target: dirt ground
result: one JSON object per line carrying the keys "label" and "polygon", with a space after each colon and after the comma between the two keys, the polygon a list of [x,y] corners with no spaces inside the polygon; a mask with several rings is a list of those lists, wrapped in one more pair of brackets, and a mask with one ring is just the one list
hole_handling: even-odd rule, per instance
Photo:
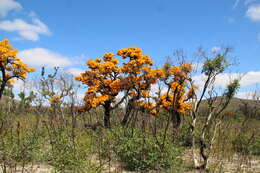
{"label": "dirt ground", "polygon": [[[260,173],[260,158],[255,158],[257,157],[251,158],[245,158],[247,159],[237,156],[235,156],[228,160],[215,159],[211,159],[210,163],[211,173]],[[10,171],[7,172],[10,173],[39,173],[48,173],[52,172],[52,170],[50,166],[46,165],[36,165],[32,166],[28,166],[23,169],[21,167],[16,170]],[[118,164],[104,165],[104,173],[130,173],[129,171],[121,170],[123,169],[119,166],[121,165],[117,163]],[[184,157],[184,162],[191,163],[192,163],[192,161],[191,152],[187,152],[183,157]],[[204,171],[196,170],[189,170],[191,171],[187,171],[187,173],[204,173]],[[2,173],[1,170],[0,173]]]}

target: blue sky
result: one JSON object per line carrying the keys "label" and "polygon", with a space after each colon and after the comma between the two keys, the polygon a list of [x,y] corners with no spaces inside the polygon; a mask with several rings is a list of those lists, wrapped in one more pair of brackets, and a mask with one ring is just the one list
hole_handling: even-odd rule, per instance
{"label": "blue sky", "polygon": [[142,48],[146,54],[151,56],[158,66],[165,61],[165,57],[172,54],[175,49],[183,48],[188,55],[192,55],[200,45],[210,51],[213,47],[230,46],[234,48],[232,56],[237,58],[239,65],[233,68],[235,72],[251,72],[250,79],[244,82],[245,86],[250,85],[254,85],[260,81],[260,0],[198,0],[194,1],[176,0],[64,0],[46,0],[42,1],[36,0],[0,0],[0,39],[9,38],[12,44],[21,51],[21,57],[29,64],[36,66],[45,65],[49,67],[59,65],[74,73],[81,71],[84,67],[83,63],[89,58],[94,58],[108,51],[115,51],[120,48],[135,46]]}

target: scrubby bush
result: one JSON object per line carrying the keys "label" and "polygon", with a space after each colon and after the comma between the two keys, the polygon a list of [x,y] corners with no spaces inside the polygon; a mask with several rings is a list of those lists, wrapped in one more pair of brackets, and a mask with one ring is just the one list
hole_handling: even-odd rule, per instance
{"label": "scrubby bush", "polygon": [[245,154],[247,155],[251,154],[256,155],[260,155],[260,140],[259,136],[255,136],[255,134],[246,133],[242,133],[238,135],[237,135],[232,142],[232,146],[234,151],[241,154],[245,155]]}
{"label": "scrubby bush", "polygon": [[[0,164],[5,172],[8,168],[14,171],[17,167],[21,167],[23,170],[25,166],[29,164],[33,164],[36,162],[40,161],[41,155],[41,149],[43,141],[42,131],[35,126],[27,126],[22,119],[25,117],[22,117],[18,120],[14,118],[12,122],[8,119],[1,119],[0,122],[2,125],[0,129],[0,137],[1,141],[0,146]],[[33,123],[33,120],[29,121]],[[29,117],[31,115],[26,115]]]}
{"label": "scrubby bush", "polygon": [[161,146],[156,139],[152,136],[138,129],[126,128],[127,129],[121,128],[116,128],[110,132],[111,138],[114,140],[113,149],[116,155],[123,164],[126,169],[133,171],[156,170],[158,170],[172,167],[176,167],[176,171],[181,161],[178,159],[181,154],[182,150],[179,146],[174,145],[170,140],[167,140],[164,146]]}
{"label": "scrubby bush", "polygon": [[78,172],[78,173],[90,172],[94,171],[98,172],[99,168],[95,166],[95,164],[90,162],[91,144],[89,138],[85,136],[83,132],[73,130],[68,127],[64,128],[60,127],[56,129],[52,128],[48,128],[49,139],[50,145],[48,152],[46,152],[46,157],[48,161],[55,171],[60,172]]}

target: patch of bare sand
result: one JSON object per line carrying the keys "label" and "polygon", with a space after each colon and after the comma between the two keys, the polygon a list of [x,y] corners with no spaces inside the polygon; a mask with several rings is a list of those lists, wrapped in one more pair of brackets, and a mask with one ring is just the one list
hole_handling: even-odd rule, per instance
{"label": "patch of bare sand", "polygon": [[[235,155],[228,159],[218,158],[214,157],[209,159],[209,166],[211,171],[210,173],[256,173],[260,173],[260,158],[258,157],[245,157],[237,155]],[[187,163],[191,163],[193,162],[192,157],[192,151],[190,150],[186,152],[182,158]],[[205,173],[205,171],[201,170],[193,170],[191,171],[186,172],[188,173]]]}

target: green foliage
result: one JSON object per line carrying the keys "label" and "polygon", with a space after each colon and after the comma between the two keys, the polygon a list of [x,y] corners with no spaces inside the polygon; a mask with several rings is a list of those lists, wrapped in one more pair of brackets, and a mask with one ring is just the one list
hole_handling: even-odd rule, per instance
{"label": "green foliage", "polygon": [[181,153],[181,148],[175,145],[173,145],[171,141],[167,140],[164,147],[160,146],[154,137],[147,134],[138,129],[126,128],[127,129],[122,128],[118,128],[111,131],[111,134],[114,142],[113,147],[114,151],[126,168],[132,171],[156,170],[158,170],[172,167],[176,167],[176,171],[180,163],[179,157]]}
{"label": "green foliage", "polygon": [[87,171],[90,172],[94,170],[98,171],[99,170],[97,166],[89,161],[88,154],[90,154],[90,144],[91,146],[89,139],[85,136],[78,132],[77,136],[74,135],[70,133],[72,131],[65,131],[69,129],[59,129],[58,131],[54,131],[52,128],[50,132],[49,130],[50,143],[51,147],[47,153],[46,158],[54,168],[55,171],[60,172],[78,172],[78,173],[82,172],[82,173]]}
{"label": "green foliage", "polygon": [[175,143],[177,143],[181,145],[182,146],[187,147],[191,147],[192,145],[192,136],[190,130],[189,124],[186,122],[184,122],[182,126],[179,130],[177,135],[174,138]]}
{"label": "green foliage", "polygon": [[230,83],[227,87],[226,92],[223,94],[227,97],[230,98],[230,99],[234,97],[234,96],[238,90],[240,86],[239,81],[240,80],[236,79]]}
{"label": "green foliage", "polygon": [[257,137],[251,146],[249,146],[249,150],[250,150],[252,154],[260,156],[260,137]]}
{"label": "green foliage", "polygon": [[[82,160],[79,158],[81,158],[80,153],[75,151],[73,146],[71,143],[69,136],[65,133],[61,133],[54,137],[56,138],[51,141],[52,148],[49,154],[50,154],[51,164],[57,171],[62,172],[66,171],[67,170],[73,170],[77,169],[78,170],[82,170],[84,169]],[[82,172],[84,171],[79,171]]]}
{"label": "green foliage", "polygon": [[227,60],[224,54],[217,54],[214,58],[206,60],[203,65],[203,68],[202,73],[204,73],[206,75],[214,74],[218,74],[224,72],[224,71],[228,65]]}
{"label": "green foliage", "polygon": [[48,74],[46,78],[45,74],[46,72],[45,73],[45,69],[46,68],[42,67],[41,75],[40,86],[40,92],[43,97],[47,98],[51,96],[55,95],[55,92],[53,91],[55,78],[57,75],[59,67],[58,69],[58,67],[54,67],[54,72],[52,74]]}
{"label": "green foliage", "polygon": [[[19,165],[23,166],[30,163],[38,161],[38,160],[41,156],[40,155],[40,150],[42,146],[42,142],[43,140],[41,132],[37,129],[33,128],[33,129],[23,127],[19,122],[13,124],[13,128],[9,129],[6,129],[6,133],[4,134],[2,133],[0,137],[1,137],[0,149],[0,164],[3,165],[7,166],[11,168],[15,166],[15,165]],[[6,121],[7,124],[11,125],[11,124]]]}
{"label": "green foliage", "polygon": [[260,155],[260,136],[255,136],[255,134],[252,134],[248,132],[249,133],[241,133],[234,138],[232,142],[232,146],[234,151],[243,155],[249,155],[251,154],[256,155]]}
{"label": "green foliage", "polygon": [[[103,119],[101,107],[94,109],[87,113],[77,112],[79,104],[74,91],[75,87],[66,76],[61,77],[57,76],[57,72],[58,68],[55,68],[53,74],[45,74],[44,68],[42,71],[42,77],[38,84],[42,85],[33,93],[32,91],[28,97],[23,91],[18,95],[20,98],[19,102],[14,99],[14,95],[9,92],[8,102],[2,99],[2,103],[8,108],[3,109],[4,106],[0,105],[0,109],[5,111],[0,111],[0,167],[7,167],[7,172],[16,172],[15,168],[28,167],[32,165],[37,166],[45,165],[57,172],[105,172],[112,167],[111,172],[122,171],[125,169],[138,172],[160,172],[179,173],[192,164],[190,148],[192,144],[191,124],[192,120],[187,114],[182,117],[182,125],[176,132],[170,124],[171,120],[166,112],[156,116],[150,116],[137,110],[132,112],[129,120],[128,127],[122,128],[119,124],[122,118],[121,114],[125,111],[124,107],[120,107],[111,112],[116,115],[111,119],[115,128],[109,130],[102,127],[101,123]],[[207,138],[214,135],[214,126],[217,122],[221,122],[219,128],[216,132],[216,137],[213,148],[208,148],[209,152],[214,153],[213,160],[218,159],[226,165],[226,158],[232,158],[235,154],[244,157],[255,155],[259,156],[260,152],[259,123],[256,118],[244,125],[244,115],[236,116],[237,112],[233,109],[233,105],[238,105],[237,101],[235,104],[231,104],[230,111],[234,113],[229,116],[221,117],[224,113],[217,119],[222,121],[210,121],[207,129],[205,146],[209,146],[211,141]],[[218,55],[213,59],[206,61],[203,68],[204,73],[213,75],[223,72],[227,65],[224,55]],[[204,107],[201,107],[199,111],[200,116],[196,119],[195,140],[196,147],[200,145],[200,135],[209,110],[207,103],[203,100]],[[45,105],[53,95],[66,97],[62,100],[67,104],[63,104],[56,111]],[[239,87],[238,80],[235,80],[228,86],[224,95],[227,100],[232,98]],[[21,111],[27,107],[33,108],[26,111]],[[164,68],[169,68],[167,63]],[[226,104],[222,100],[220,104]],[[35,104],[31,105],[33,99]]]}
{"label": "green foliage", "polygon": [[4,91],[3,95],[12,99],[14,99],[13,87],[12,89],[13,86],[10,84],[7,84],[7,86]]}
{"label": "green foliage", "polygon": [[28,97],[27,95],[26,97],[25,92],[20,92],[18,95],[20,99],[19,104],[19,108],[21,109],[28,108],[33,101],[36,97],[35,93],[32,91],[31,91]]}

